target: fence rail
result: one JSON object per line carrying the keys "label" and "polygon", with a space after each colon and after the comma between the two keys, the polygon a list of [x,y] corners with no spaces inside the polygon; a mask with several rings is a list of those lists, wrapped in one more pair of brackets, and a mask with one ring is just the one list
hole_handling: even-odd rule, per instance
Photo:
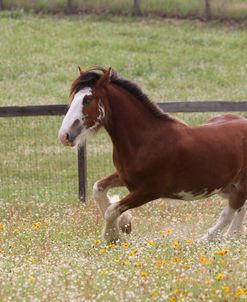
{"label": "fence rail", "polygon": [[[196,101],[191,102],[175,102],[157,103],[164,111],[176,113],[181,112],[191,113],[196,112],[247,112],[247,101],[232,102],[226,101],[212,101],[208,102]],[[66,114],[68,107],[67,105],[39,105],[35,106],[22,106],[0,107],[0,117],[6,117],[49,116],[57,116]],[[87,175],[86,145],[78,149],[78,185],[79,199],[84,202],[86,201]]]}
{"label": "fence rail", "polygon": [[[173,102],[157,103],[164,111],[172,113],[181,112],[226,112],[230,111],[237,112],[247,111],[247,101],[240,101],[236,102],[228,101],[204,101],[206,102],[198,101],[193,101],[189,102]],[[37,116],[60,115],[64,115],[68,109],[68,105],[37,105],[35,106],[12,106],[0,107],[0,117],[6,117],[29,116]]]}

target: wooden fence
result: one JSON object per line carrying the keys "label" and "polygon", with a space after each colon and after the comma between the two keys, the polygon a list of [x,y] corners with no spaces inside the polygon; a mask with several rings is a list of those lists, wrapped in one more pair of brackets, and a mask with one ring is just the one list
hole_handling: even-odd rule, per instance
{"label": "wooden fence", "polygon": [[[157,103],[165,112],[175,113],[180,112],[185,112],[189,113],[196,112],[247,112],[247,101],[235,102],[222,101],[218,101],[202,102],[194,101],[196,102],[175,102]],[[14,117],[35,116],[54,116],[65,115],[67,111],[68,107],[65,105],[43,105],[41,106],[22,106],[0,107],[0,118]],[[78,187],[79,199],[84,202],[86,201],[87,175],[86,145],[78,149]]]}

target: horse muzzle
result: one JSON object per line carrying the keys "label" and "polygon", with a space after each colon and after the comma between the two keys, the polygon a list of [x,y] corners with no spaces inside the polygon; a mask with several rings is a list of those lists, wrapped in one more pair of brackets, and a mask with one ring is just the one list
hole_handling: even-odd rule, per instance
{"label": "horse muzzle", "polygon": [[80,134],[83,128],[83,126],[79,126],[79,127],[71,129],[67,131],[60,129],[58,137],[62,144],[66,146],[70,146],[72,147],[76,145],[76,139]]}

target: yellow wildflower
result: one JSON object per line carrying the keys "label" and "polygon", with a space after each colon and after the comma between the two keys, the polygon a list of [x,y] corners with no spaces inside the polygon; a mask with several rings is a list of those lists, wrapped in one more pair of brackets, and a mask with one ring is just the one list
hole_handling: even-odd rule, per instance
{"label": "yellow wildflower", "polygon": [[0,224],[0,232],[1,234],[4,230],[4,226],[1,222]]}
{"label": "yellow wildflower", "polygon": [[33,227],[37,229],[39,229],[41,227],[41,223],[37,222],[38,223],[33,223]]}
{"label": "yellow wildflower", "polygon": [[142,277],[147,277],[148,275],[149,274],[145,271],[141,271],[140,274]]}
{"label": "yellow wildflower", "polygon": [[162,259],[163,260],[157,260],[156,262],[156,266],[158,269],[162,269],[163,268],[166,263],[167,265],[167,261]]}
{"label": "yellow wildflower", "polygon": [[101,242],[101,240],[98,239],[93,242],[96,244],[102,243]]}
{"label": "yellow wildflower", "polygon": [[117,246],[113,243],[109,244],[107,247],[109,248],[113,248]]}
{"label": "yellow wildflower", "polygon": [[187,239],[186,242],[187,243],[191,244],[192,242],[193,244],[193,240],[191,239]]}
{"label": "yellow wildflower", "polygon": [[147,240],[147,243],[152,246],[156,245],[154,244],[156,243],[152,240]]}
{"label": "yellow wildflower", "polygon": [[228,254],[227,253],[228,251],[224,249],[222,250],[215,251],[215,254],[222,255]]}
{"label": "yellow wildflower", "polygon": [[173,295],[169,297],[169,302],[176,302],[177,300],[177,299],[176,295]]}
{"label": "yellow wildflower", "polygon": [[239,288],[236,292],[236,296],[239,297],[240,296],[247,295],[247,288]]}
{"label": "yellow wildflower", "polygon": [[122,242],[122,246],[125,248],[128,248],[129,247],[129,243],[128,242],[124,242],[123,244]]}
{"label": "yellow wildflower", "polygon": [[225,274],[224,273],[220,273],[216,275],[215,279],[218,281],[222,280],[224,278]]}
{"label": "yellow wildflower", "polygon": [[105,253],[106,252],[106,248],[103,248],[99,250],[99,253]]}
{"label": "yellow wildflower", "polygon": [[139,261],[138,261],[134,263],[134,266],[137,267],[142,267],[143,266],[143,262]]}
{"label": "yellow wildflower", "polygon": [[152,291],[149,293],[150,297],[157,297],[158,295],[159,294],[155,291]]}
{"label": "yellow wildflower", "polygon": [[122,263],[126,264],[130,262],[129,261],[128,259],[122,259]]}
{"label": "yellow wildflower", "polygon": [[228,286],[222,286],[222,291],[226,292],[224,293],[229,293],[230,289],[230,287]]}
{"label": "yellow wildflower", "polygon": [[166,228],[165,231],[167,234],[171,234],[172,232],[173,231],[169,228]]}
{"label": "yellow wildflower", "polygon": [[35,278],[32,276],[31,275],[28,279],[28,282],[31,283],[35,282]]}
{"label": "yellow wildflower", "polygon": [[137,256],[137,250],[135,249],[131,251],[126,255],[131,256]]}
{"label": "yellow wildflower", "polygon": [[101,275],[106,275],[108,271],[105,269],[104,268],[101,272]]}
{"label": "yellow wildflower", "polygon": [[211,264],[211,260],[204,257],[200,257],[199,260],[199,261],[201,264],[210,265]]}
{"label": "yellow wildflower", "polygon": [[173,242],[173,247],[177,249],[181,248],[180,247],[180,245],[178,241],[173,240],[172,244]]}

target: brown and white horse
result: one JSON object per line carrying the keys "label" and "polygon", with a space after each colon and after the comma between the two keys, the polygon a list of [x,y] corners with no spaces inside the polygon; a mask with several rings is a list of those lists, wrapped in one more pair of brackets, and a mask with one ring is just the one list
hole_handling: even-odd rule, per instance
{"label": "brown and white horse", "polygon": [[[94,184],[94,198],[98,204],[106,223],[104,231],[104,236],[107,242],[116,241],[119,237],[119,228],[128,233],[131,231],[131,215],[127,210],[134,208],[161,197],[165,198],[187,200],[195,200],[219,193],[228,199],[228,204],[223,210],[216,224],[208,232],[204,238],[208,239],[213,237],[231,223],[227,233],[232,234],[240,231],[246,211],[244,205],[247,198],[247,119],[233,114],[226,114],[213,119],[207,123],[196,127],[192,127],[177,119],[165,113],[144,94],[136,84],[120,77],[111,69],[95,68],[80,72],[79,77],[73,82],[70,93],[71,105],[64,119],[59,132],[59,138],[64,145],[73,146],[84,143],[88,135],[95,133],[101,126],[105,128],[111,138],[113,146],[113,161],[117,171]],[[113,203],[107,195],[108,189],[120,186],[126,186],[130,193],[122,199]]]}

